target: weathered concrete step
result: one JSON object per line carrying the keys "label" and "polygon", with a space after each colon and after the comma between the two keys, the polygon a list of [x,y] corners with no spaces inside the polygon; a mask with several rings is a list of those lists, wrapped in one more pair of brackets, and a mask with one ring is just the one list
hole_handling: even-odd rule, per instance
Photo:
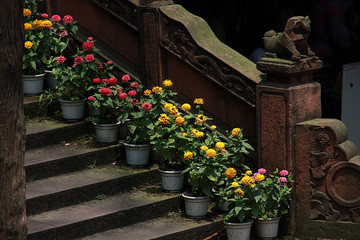
{"label": "weathered concrete step", "polygon": [[25,95],[23,104],[24,110],[24,114],[27,119],[35,118],[41,116],[50,116],[55,115],[56,112],[60,109],[60,105],[56,99],[54,99],[51,101],[44,96],[42,99],[42,106],[40,106],[39,101],[39,97],[41,96],[26,96]]}
{"label": "weathered concrete step", "polygon": [[134,224],[126,227],[110,230],[79,239],[80,240],[136,240],[146,240],[150,239],[165,240],[180,240],[187,239],[198,240],[208,237],[212,234],[221,230],[224,226],[223,222],[220,217],[215,215],[209,216],[201,220],[194,220],[186,217],[179,213],[168,213],[166,216]]}
{"label": "weathered concrete step", "polygon": [[102,165],[108,163],[116,162],[121,151],[121,144],[105,146],[101,146],[91,141],[90,143],[86,144],[76,142],[72,142],[47,146],[39,148],[27,150],[25,153],[25,165],[27,181],[32,181],[45,178],[85,169],[97,165]]}
{"label": "weathered concrete step", "polygon": [[169,212],[178,211],[181,200],[180,194],[175,194],[163,193],[159,184],[157,185],[149,185],[139,189],[114,196],[108,197],[103,200],[95,200],[80,204],[28,217],[28,240],[51,239],[55,239],[59,240],[64,239],[68,240],[82,237],[96,233],[129,225],[137,222],[159,217]]}
{"label": "weathered concrete step", "polygon": [[61,121],[57,121],[48,119],[48,120],[35,121],[27,120],[26,125],[26,150],[30,149],[39,148],[47,145],[58,144],[64,141],[68,141],[76,139],[85,134],[95,133],[93,129],[90,122],[86,122],[66,123]]}
{"label": "weathered concrete step", "polygon": [[160,175],[157,170],[157,166],[154,165],[147,168],[138,168],[136,169],[125,166],[120,166],[110,164],[103,166],[84,170],[35,181],[27,183],[26,199],[27,214],[31,215],[68,206],[95,199],[98,196],[103,194],[108,195],[113,195],[120,192],[128,191],[135,187],[160,182]]}

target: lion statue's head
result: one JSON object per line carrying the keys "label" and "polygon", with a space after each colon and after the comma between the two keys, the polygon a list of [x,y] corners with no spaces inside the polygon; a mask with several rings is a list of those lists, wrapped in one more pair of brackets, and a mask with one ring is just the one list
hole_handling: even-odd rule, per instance
{"label": "lion statue's head", "polygon": [[293,41],[306,40],[307,40],[311,31],[310,23],[311,23],[310,19],[307,15],[306,17],[300,16],[294,16],[296,17],[291,17],[287,22],[284,31],[287,37]]}

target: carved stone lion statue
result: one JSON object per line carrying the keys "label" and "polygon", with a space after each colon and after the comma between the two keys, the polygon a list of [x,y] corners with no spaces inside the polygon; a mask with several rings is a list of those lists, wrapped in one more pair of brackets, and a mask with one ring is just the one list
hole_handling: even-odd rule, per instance
{"label": "carved stone lion statue", "polygon": [[311,29],[310,24],[311,22],[308,16],[305,17],[301,16],[296,16],[290,18],[287,22],[284,31],[285,32],[277,33],[273,30],[268,31],[265,33],[263,38],[265,51],[265,56],[279,58],[291,58],[291,60],[298,61],[301,59],[301,55],[311,56],[315,56],[314,52],[310,49],[307,42]]}

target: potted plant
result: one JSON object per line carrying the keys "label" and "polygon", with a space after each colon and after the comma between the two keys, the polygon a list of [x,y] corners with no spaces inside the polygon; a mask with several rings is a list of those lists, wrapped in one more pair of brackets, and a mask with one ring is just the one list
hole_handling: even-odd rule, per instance
{"label": "potted plant", "polygon": [[255,175],[259,174],[263,174],[265,178],[259,185],[259,189],[261,194],[259,204],[259,212],[258,216],[255,220],[255,230],[257,237],[268,238],[272,238],[277,236],[278,234],[279,223],[281,216],[287,214],[290,206],[289,203],[291,199],[291,192],[292,188],[288,185],[293,182],[292,175],[286,170],[282,170],[280,171],[277,169],[271,174],[266,175],[266,169],[260,168]]}
{"label": "potted plant", "polygon": [[126,121],[131,110],[138,105],[138,92],[140,88],[140,84],[133,84],[128,81],[129,75],[123,75],[122,81],[118,81],[114,76],[108,78],[93,78],[93,84],[87,89],[94,94],[88,97],[90,106],[98,110],[98,114],[87,118],[87,119],[92,121],[95,127],[96,137],[97,141],[101,143],[112,143],[117,141],[119,131],[118,126]]}
{"label": "potted plant", "polygon": [[259,211],[259,204],[261,196],[261,193],[259,185],[265,178],[263,174],[252,175],[252,171],[248,169],[245,173],[239,174],[234,168],[230,168],[225,171],[226,178],[224,187],[220,188],[219,194],[222,198],[222,201],[226,201],[229,202],[228,211],[223,217],[226,225],[227,238],[230,240],[235,239],[246,240],[250,239],[250,233],[253,219],[258,217]]}

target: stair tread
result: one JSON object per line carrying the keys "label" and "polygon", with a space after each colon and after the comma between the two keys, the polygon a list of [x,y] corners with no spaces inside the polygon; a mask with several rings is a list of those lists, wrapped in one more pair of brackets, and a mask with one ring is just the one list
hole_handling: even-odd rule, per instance
{"label": "stair tread", "polygon": [[[125,240],[131,240],[135,239],[137,240],[154,239],[165,236],[189,230],[195,228],[221,221],[220,217],[208,219],[196,220],[181,216],[181,213],[171,213],[166,216],[161,217],[154,219],[142,222],[125,227],[107,231],[99,233],[79,239],[80,240],[116,240],[120,239]],[[170,239],[175,239],[173,238],[167,238]]]}
{"label": "stair tread", "polygon": [[45,119],[43,120],[37,121],[33,121],[27,120],[26,123],[26,135],[34,134],[51,130],[67,127],[80,125],[87,124],[89,123],[83,121],[71,123],[66,123],[62,121],[58,121],[51,119]]}
{"label": "stair tread", "polygon": [[143,188],[113,196],[108,197],[103,200],[94,200],[83,203],[82,204],[74,205],[56,210],[46,212],[28,217],[28,222],[29,234],[37,232],[45,231],[50,229],[68,225],[83,221],[84,221],[130,209],[160,201],[176,197],[179,197],[179,194],[168,194],[162,193],[160,184],[156,185],[144,186]]}
{"label": "stair tread", "polygon": [[156,169],[156,166],[152,166],[152,167],[148,169],[144,168],[140,168],[134,169],[129,167],[121,166],[105,165],[107,166],[93,168],[57,176],[39,180],[27,183],[26,199],[30,199],[43,196],[48,195],[67,190],[80,188],[85,186],[115,179],[128,175]]}

